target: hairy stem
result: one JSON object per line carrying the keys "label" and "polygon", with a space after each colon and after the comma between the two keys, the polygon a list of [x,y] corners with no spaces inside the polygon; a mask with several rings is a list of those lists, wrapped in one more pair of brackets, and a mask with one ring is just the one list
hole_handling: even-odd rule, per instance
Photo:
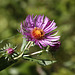
{"label": "hairy stem", "polygon": [[[42,50],[40,51],[39,51],[32,53],[28,55],[23,55],[23,57],[35,55],[41,53],[45,51]],[[49,51],[47,50],[46,50],[47,52]]]}
{"label": "hairy stem", "polygon": [[18,58],[22,57],[23,54],[25,50],[30,48],[32,44],[32,42],[30,40],[27,45],[25,47],[21,54],[19,56],[14,58],[14,60],[18,59]]}

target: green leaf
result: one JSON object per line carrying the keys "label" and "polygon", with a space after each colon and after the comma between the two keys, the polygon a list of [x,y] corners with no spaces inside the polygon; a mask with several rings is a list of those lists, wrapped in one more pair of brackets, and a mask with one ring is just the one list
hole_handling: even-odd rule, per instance
{"label": "green leaf", "polygon": [[8,67],[14,63],[18,61],[17,60],[13,60],[9,61],[3,57],[1,57],[0,60],[0,71]]}
{"label": "green leaf", "polygon": [[2,40],[0,42],[1,43],[4,41]]}
{"label": "green leaf", "polygon": [[27,43],[25,38],[23,38],[23,42],[21,47],[21,51],[23,51],[26,45],[26,43]]}
{"label": "green leaf", "polygon": [[44,66],[52,64],[56,62],[55,60],[49,60],[41,59],[37,59],[26,57],[24,57],[22,58],[26,59],[30,61],[37,62],[39,64]]}
{"label": "green leaf", "polygon": [[[6,43],[10,43],[14,44],[15,39],[18,39],[16,38],[20,36],[20,34],[16,34],[18,35],[11,36],[7,38],[0,40],[0,48],[4,48],[3,47]],[[13,39],[14,41],[12,41]]]}

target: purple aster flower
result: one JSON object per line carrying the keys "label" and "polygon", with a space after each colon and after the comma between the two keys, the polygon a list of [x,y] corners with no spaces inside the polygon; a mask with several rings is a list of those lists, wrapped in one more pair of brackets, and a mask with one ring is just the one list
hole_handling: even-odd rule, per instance
{"label": "purple aster flower", "polygon": [[57,33],[57,31],[52,31],[55,30],[57,28],[56,24],[53,19],[53,21],[48,20],[50,19],[46,17],[44,19],[44,14],[42,17],[41,15],[37,16],[37,14],[33,19],[33,14],[32,16],[28,15],[26,19],[25,18],[25,22],[24,20],[22,24],[21,22],[20,28],[21,26],[20,33],[22,33],[22,34],[27,40],[28,41],[32,41],[36,44],[34,45],[39,45],[40,49],[41,48],[48,46],[46,45],[55,46],[56,42],[57,43],[56,41],[58,41],[60,37],[61,36],[55,36]]}

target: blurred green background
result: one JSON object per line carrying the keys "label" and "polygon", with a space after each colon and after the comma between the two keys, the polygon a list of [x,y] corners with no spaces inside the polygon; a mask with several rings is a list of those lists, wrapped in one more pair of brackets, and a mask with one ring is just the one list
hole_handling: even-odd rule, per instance
{"label": "blurred green background", "polygon": [[[23,20],[25,20],[26,16],[30,14],[30,15],[34,14],[35,15],[41,15],[39,14],[43,15],[43,14],[49,18],[51,20],[53,20],[54,19],[57,24],[58,28],[56,29],[59,30],[58,36],[59,34],[61,37],[60,42],[61,40],[61,46],[57,52],[55,52],[54,56],[57,60],[58,62],[48,66],[41,66],[37,64],[32,62],[26,61],[21,60],[17,62],[17,63],[12,66],[11,66],[8,68],[0,72],[0,75],[75,75],[75,33],[74,35],[75,31],[75,8],[74,4],[75,6],[75,1],[73,0],[0,0],[0,40],[5,39],[12,36],[17,35],[18,33],[17,29],[19,29],[20,25]],[[15,44],[19,45],[19,49],[22,42],[22,35],[18,35],[18,37],[16,38],[14,38],[10,41],[13,42]]]}

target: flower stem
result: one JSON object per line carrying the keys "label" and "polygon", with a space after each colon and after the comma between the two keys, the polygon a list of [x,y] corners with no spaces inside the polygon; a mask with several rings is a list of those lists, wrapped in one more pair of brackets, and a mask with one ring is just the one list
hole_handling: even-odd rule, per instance
{"label": "flower stem", "polygon": [[41,51],[39,51],[32,53],[28,55],[23,55],[24,57],[34,55],[44,52],[43,51],[42,49]]}
{"label": "flower stem", "polygon": [[[39,51],[32,53],[28,55],[23,55],[23,57],[35,55],[40,53],[44,52],[44,50],[40,50],[42,51]],[[48,51],[47,49],[46,52]]]}
{"label": "flower stem", "polygon": [[18,59],[18,58],[22,57],[23,54],[25,50],[30,48],[32,44],[32,41],[29,41],[27,45],[25,47],[21,54],[17,57],[14,58],[14,60]]}

